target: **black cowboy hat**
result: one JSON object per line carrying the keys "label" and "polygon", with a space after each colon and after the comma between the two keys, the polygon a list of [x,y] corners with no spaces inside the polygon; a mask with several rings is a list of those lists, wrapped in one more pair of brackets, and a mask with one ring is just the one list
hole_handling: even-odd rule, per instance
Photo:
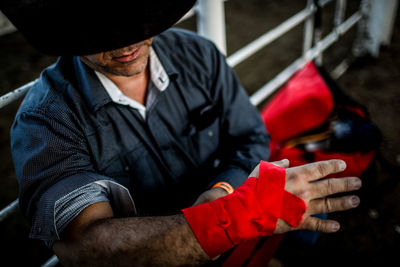
{"label": "black cowboy hat", "polygon": [[115,0],[109,1],[79,0],[0,0],[0,9],[28,41],[41,52],[52,55],[86,55],[115,49],[144,40],[160,33],[175,24],[194,4],[196,0]]}

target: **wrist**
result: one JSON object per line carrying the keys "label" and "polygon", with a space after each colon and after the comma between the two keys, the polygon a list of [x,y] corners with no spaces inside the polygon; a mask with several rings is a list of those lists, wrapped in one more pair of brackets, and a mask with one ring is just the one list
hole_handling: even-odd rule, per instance
{"label": "wrist", "polygon": [[210,189],[215,192],[213,194],[217,195],[216,196],[215,199],[217,199],[221,197],[225,196],[229,194],[224,188],[220,187],[214,187]]}
{"label": "wrist", "polygon": [[212,189],[220,189],[224,190],[227,194],[230,194],[234,192],[234,189],[229,183],[221,181],[222,182],[218,182],[212,186]]}

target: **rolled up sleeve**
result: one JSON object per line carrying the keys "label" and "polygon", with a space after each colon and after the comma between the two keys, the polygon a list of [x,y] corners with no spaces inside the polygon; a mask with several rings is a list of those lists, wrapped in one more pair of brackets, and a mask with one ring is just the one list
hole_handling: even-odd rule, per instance
{"label": "rolled up sleeve", "polygon": [[[85,137],[79,129],[79,124],[73,116],[61,110],[35,110],[35,112],[26,112],[18,114],[12,127],[11,138],[12,154],[19,184],[20,207],[23,213],[31,223],[30,237],[43,240],[46,244],[50,244],[55,240],[60,239],[59,234],[74,217],[88,205],[102,201],[111,201],[116,198],[110,194],[110,189],[104,189],[104,184],[110,183],[117,184],[114,180],[106,176],[96,173],[90,159],[89,150]],[[129,194],[128,189],[122,189],[125,193]],[[97,182],[102,182],[97,186],[92,186]],[[134,208],[133,203],[129,204]]]}

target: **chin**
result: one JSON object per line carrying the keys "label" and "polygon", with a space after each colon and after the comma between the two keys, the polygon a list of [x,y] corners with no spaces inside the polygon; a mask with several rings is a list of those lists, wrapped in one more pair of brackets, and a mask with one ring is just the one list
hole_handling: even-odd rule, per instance
{"label": "chin", "polygon": [[142,73],[146,70],[147,64],[147,60],[144,62],[133,62],[132,64],[128,65],[124,68],[120,70],[120,75],[128,77],[134,76]]}

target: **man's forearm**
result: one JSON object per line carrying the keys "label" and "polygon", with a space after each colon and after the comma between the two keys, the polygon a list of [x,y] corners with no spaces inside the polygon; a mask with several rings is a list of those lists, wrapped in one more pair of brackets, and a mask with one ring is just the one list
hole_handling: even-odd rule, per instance
{"label": "man's forearm", "polygon": [[175,216],[153,217],[113,218],[100,220],[90,225],[78,240],[56,242],[54,249],[64,265],[73,266],[136,266],[149,265],[154,266],[161,265],[166,266],[193,265],[199,265],[210,260],[201,247],[186,221],[183,215],[173,215]]}

